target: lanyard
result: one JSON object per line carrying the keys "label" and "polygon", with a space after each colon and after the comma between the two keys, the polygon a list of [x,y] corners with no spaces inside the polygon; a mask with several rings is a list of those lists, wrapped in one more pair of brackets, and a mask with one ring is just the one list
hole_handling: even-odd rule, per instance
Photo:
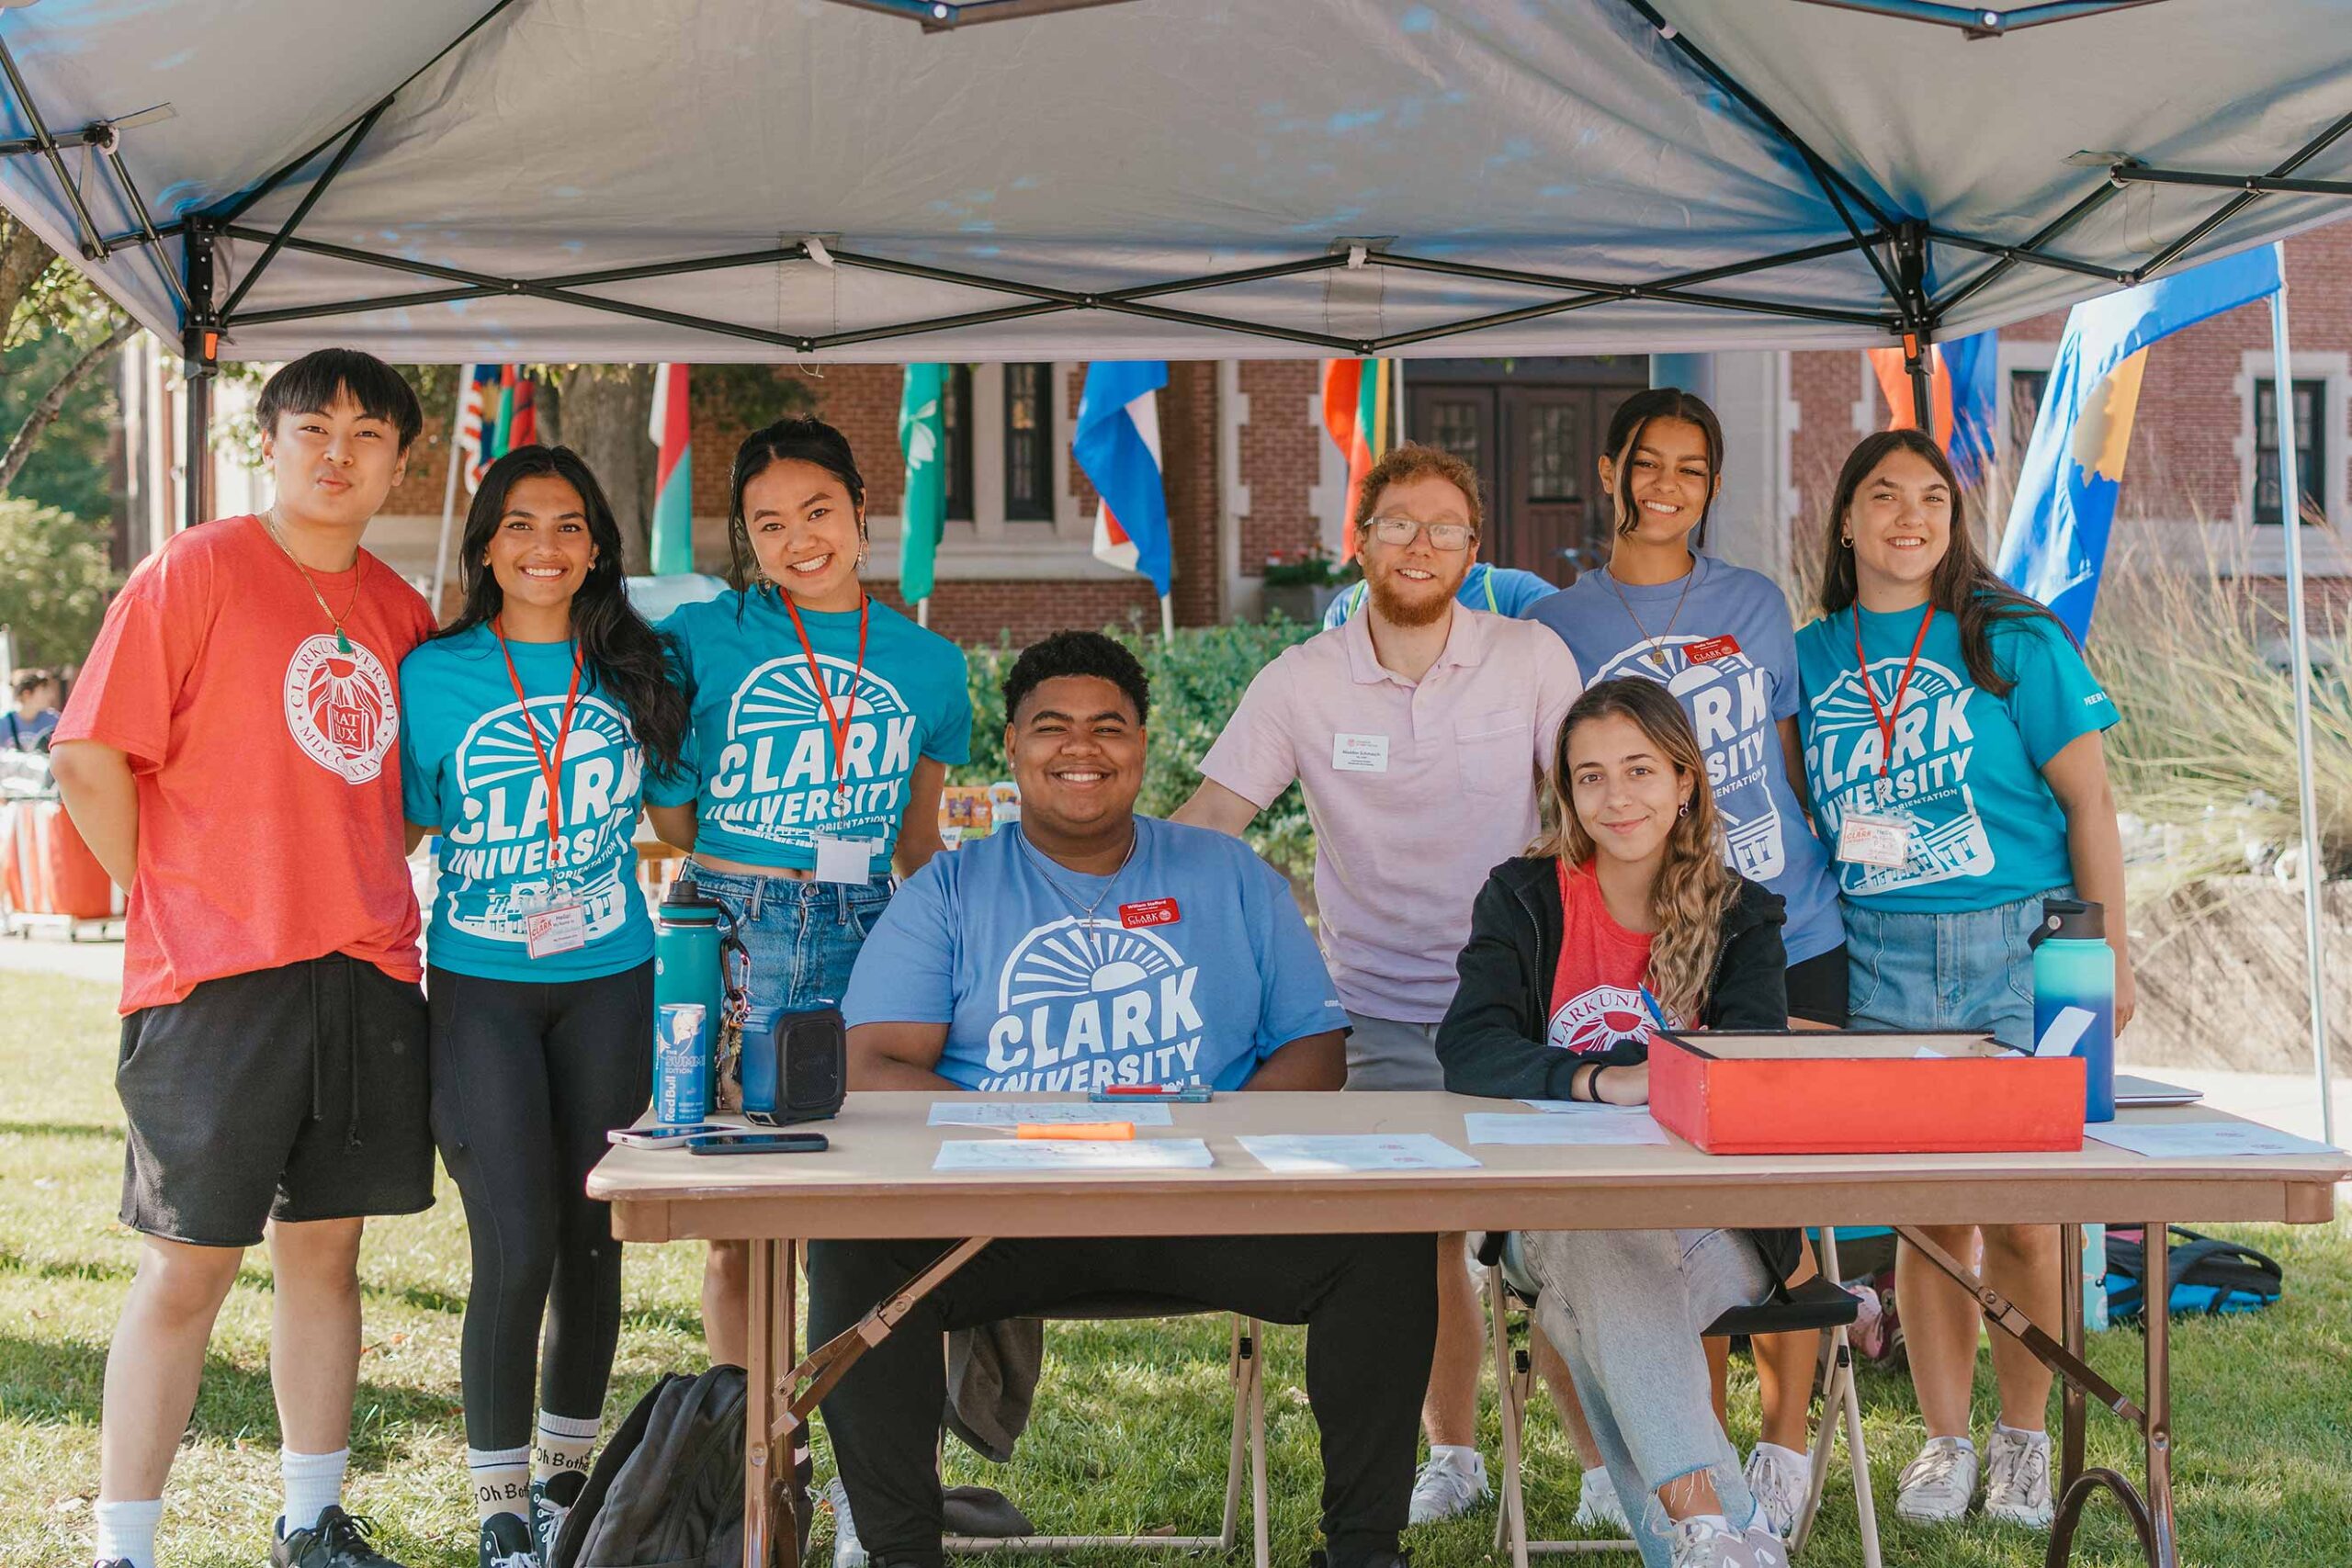
{"label": "lanyard", "polygon": [[857,661],[842,711],[836,715],[832,695],[821,671],[810,641],[789,592],[778,592],[802,644],[811,682],[820,701],[834,740],[835,797],[847,795],[846,745],[865,658],[871,599],[869,595],[861,595]]}
{"label": "lanyard", "polygon": [[491,624],[499,642],[518,702],[520,715],[532,740],[548,795],[547,819],[550,846],[550,865],[561,864],[565,857],[562,845],[562,807],[560,764],[576,711],[582,664],[582,654],[575,640],[571,681],[551,758],[529,710],[529,704],[498,619]]}
{"label": "lanyard", "polygon": [[1853,609],[1858,671],[1884,745],[1878,773],[1886,776],[1894,745],[1894,731],[1905,696],[1921,654],[1927,634],[1936,614],[1933,604],[1928,605],[1912,649],[1898,681],[1891,711],[1882,705],[1870,672],[1869,663],[1863,650],[1860,623],[1860,608],[1858,603]]}

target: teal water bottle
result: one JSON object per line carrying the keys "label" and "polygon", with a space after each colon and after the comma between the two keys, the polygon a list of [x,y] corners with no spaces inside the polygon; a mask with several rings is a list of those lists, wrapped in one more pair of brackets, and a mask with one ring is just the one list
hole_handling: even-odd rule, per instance
{"label": "teal water bottle", "polygon": [[702,1004],[711,1040],[716,1042],[722,1009],[721,935],[729,921],[724,907],[700,893],[687,874],[674,878],[655,914],[655,1008],[673,1003]]}
{"label": "teal water bottle", "polygon": [[2030,940],[2033,953],[2035,1054],[2063,1054],[2082,1057],[2086,1063],[2086,1122],[2114,1121],[2113,1063],[2115,957],[2104,936],[2104,908],[2096,902],[2055,897],[2043,900],[2043,919]]}

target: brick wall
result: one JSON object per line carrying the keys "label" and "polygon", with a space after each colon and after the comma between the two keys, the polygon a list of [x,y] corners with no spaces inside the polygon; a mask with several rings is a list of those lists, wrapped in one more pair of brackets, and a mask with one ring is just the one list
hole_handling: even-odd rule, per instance
{"label": "brick wall", "polygon": [[1319,380],[1319,361],[1244,361],[1239,367],[1239,389],[1249,399],[1250,419],[1238,434],[1240,480],[1249,487],[1250,508],[1241,524],[1238,545],[1239,569],[1246,575],[1261,575],[1269,556],[1289,557],[1316,545],[1321,536],[1320,522],[1309,506],[1309,491],[1320,476],[1322,433],[1310,422],[1307,412]]}

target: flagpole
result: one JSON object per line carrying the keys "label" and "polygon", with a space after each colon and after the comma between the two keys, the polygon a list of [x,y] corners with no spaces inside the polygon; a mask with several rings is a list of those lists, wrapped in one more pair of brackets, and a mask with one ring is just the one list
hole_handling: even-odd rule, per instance
{"label": "flagpole", "polygon": [[2335,1143],[2327,1012],[2324,976],[2324,893],[2314,782],[2311,682],[2304,592],[2300,483],[2296,459],[2293,389],[2287,308],[2286,257],[2282,242],[2277,245],[2279,283],[2271,297],[2275,420],[2285,553],[2303,863],[2306,963],[2310,1020],[2323,1140]]}
{"label": "flagpole", "polygon": [[1172,599],[1170,595],[1163,594],[1159,598],[1163,642],[1172,640],[1174,626],[1172,615]]}
{"label": "flagpole", "polygon": [[928,608],[930,602],[930,595],[926,594],[918,600],[916,605],[916,617],[918,626],[928,628]]}
{"label": "flagpole", "polygon": [[431,610],[436,624],[440,621],[459,468],[465,459],[460,438],[466,400],[470,389],[470,365],[458,366],[456,401],[446,438],[450,458],[445,491],[444,509],[439,530],[433,579]]}

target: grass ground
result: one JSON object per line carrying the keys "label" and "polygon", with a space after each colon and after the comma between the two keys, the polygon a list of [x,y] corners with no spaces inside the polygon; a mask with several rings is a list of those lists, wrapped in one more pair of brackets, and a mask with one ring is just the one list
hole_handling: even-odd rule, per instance
{"label": "grass ground", "polygon": [[[121,1160],[119,1110],[109,1086],[116,1029],[106,987],[45,977],[0,976],[0,1564],[57,1568],[86,1562],[104,1361],[116,1308],[136,1261],[136,1241],[115,1221]],[[2217,1568],[2337,1568],[2352,1557],[2352,1237],[2337,1225],[2245,1232],[2285,1263],[2290,1289],[2281,1306],[2252,1318],[2181,1324],[2175,1335],[2182,1562]],[[1221,1502],[1226,1402],[1222,1325],[1196,1323],[1055,1329],[1045,1399],[1015,1463],[1002,1472],[959,1457],[957,1477],[1000,1484],[1053,1532],[1205,1526]],[[385,1549],[413,1568],[471,1568],[471,1521],[462,1477],[457,1346],[469,1269],[454,1193],[429,1213],[372,1227],[364,1267],[368,1314],[349,1505],[382,1522]],[[267,1263],[256,1251],[224,1309],[197,1411],[173,1480],[162,1549],[172,1568],[258,1563],[277,1502],[277,1427],[266,1373]],[[2042,1561],[2039,1539],[1982,1523],[1935,1534],[1896,1527],[1888,1510],[1895,1472],[1922,1437],[1906,1382],[1871,1373],[1864,1381],[1869,1446],[1890,1563],[2019,1568]],[[632,1248],[618,1367],[607,1415],[615,1420],[662,1371],[700,1365],[696,1248]],[[1275,1330],[1268,1349],[1276,1562],[1293,1568],[1310,1550],[1317,1470],[1296,1330]],[[1529,1481],[1537,1530],[1560,1533],[1574,1505],[1575,1469],[1555,1428],[1540,1414],[1532,1430]],[[1492,1511],[1410,1538],[1418,1568],[1487,1562]],[[1860,1562],[1849,1487],[1837,1481],[1805,1568],[1841,1568]],[[2102,1507],[2077,1549],[2083,1563],[2137,1562],[2118,1515]],[[2136,1335],[2098,1336],[2091,1359],[2128,1389],[2139,1376]],[[2118,1422],[2094,1423],[2093,1462],[2134,1468]],[[1735,1435],[1753,1438],[1754,1385],[1735,1363]],[[1102,1564],[1136,1562],[1133,1554],[1102,1553]],[[1497,1452],[1490,1400],[1485,1448]]]}

